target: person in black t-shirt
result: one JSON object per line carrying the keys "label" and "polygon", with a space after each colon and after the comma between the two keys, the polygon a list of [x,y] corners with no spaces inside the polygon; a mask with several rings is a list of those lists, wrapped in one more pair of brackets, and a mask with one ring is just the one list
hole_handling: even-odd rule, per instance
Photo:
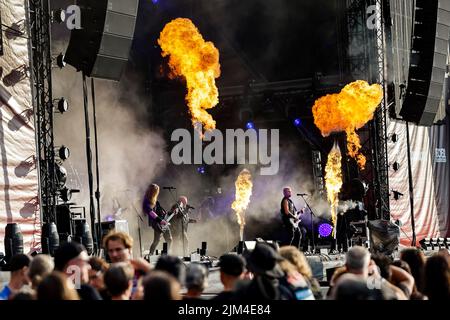
{"label": "person in black t-shirt", "polygon": [[281,218],[284,227],[286,231],[286,235],[287,239],[284,241],[285,245],[292,245],[299,249],[302,237],[302,233],[298,226],[299,218],[297,215],[297,210],[292,200],[291,199],[292,191],[290,187],[285,187],[283,190],[283,194],[284,196],[281,202],[281,206],[280,210]]}
{"label": "person in black t-shirt", "polygon": [[245,266],[245,260],[240,256],[236,254],[226,254],[221,256],[219,261],[220,271],[220,279],[224,287],[224,290],[211,300],[216,301],[228,301],[232,300],[233,296],[233,290],[238,280],[242,280],[244,276]]}

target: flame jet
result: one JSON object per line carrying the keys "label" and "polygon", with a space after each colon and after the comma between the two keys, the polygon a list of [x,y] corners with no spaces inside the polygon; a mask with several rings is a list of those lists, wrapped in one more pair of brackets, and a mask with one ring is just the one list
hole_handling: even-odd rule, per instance
{"label": "flame jet", "polygon": [[360,153],[361,145],[359,137],[356,132],[372,119],[377,108],[381,103],[383,96],[383,88],[378,84],[369,85],[366,81],[358,80],[345,86],[340,93],[327,95],[318,99],[315,103],[312,110],[315,124],[320,130],[322,135],[326,137],[335,132],[346,132],[347,140],[347,149],[348,155],[356,160],[361,170],[365,169],[366,160],[365,156]]}
{"label": "flame jet", "polygon": [[216,122],[207,111],[217,105],[219,101],[218,96],[218,90],[215,81],[220,75],[219,52],[212,42],[205,41],[196,26],[188,18],[178,18],[168,23],[161,32],[158,42],[162,50],[162,57],[169,57],[169,64],[171,71],[170,78],[181,77],[185,78],[188,91],[186,98],[194,128],[200,123],[206,131],[212,130],[216,128]]}
{"label": "flame jet", "polygon": [[235,194],[235,200],[232,204],[232,208],[236,213],[237,217],[237,221],[240,227],[240,240],[243,241],[243,234],[245,223],[245,212],[250,202],[250,198],[252,194],[252,190],[253,186],[251,174],[247,169],[243,169],[240,173],[235,182],[236,191]]}

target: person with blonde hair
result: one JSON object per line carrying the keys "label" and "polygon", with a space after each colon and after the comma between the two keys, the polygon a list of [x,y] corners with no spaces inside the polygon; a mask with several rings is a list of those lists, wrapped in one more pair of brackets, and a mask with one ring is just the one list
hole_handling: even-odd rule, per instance
{"label": "person with blonde hair", "polygon": [[306,258],[302,252],[293,246],[285,246],[280,248],[279,253],[282,257],[291,263],[301,275],[305,278],[309,285],[314,295],[315,299],[323,299],[323,296],[320,290],[320,285],[317,280],[313,276],[311,268]]}
{"label": "person with blonde hair", "polygon": [[159,243],[162,235],[167,243],[169,252],[172,241],[172,236],[170,228],[167,223],[164,219],[166,215],[166,211],[160,206],[158,199],[160,189],[157,184],[150,184],[145,194],[142,207],[145,215],[148,216],[149,221],[149,225],[153,228],[154,232],[154,238],[152,243],[150,247],[150,255],[154,255],[153,254]]}
{"label": "person with blonde hair", "polygon": [[54,262],[51,256],[43,254],[40,254],[32,259],[28,271],[28,275],[31,281],[31,286],[34,291],[42,280],[44,278],[52,272],[54,268]]}

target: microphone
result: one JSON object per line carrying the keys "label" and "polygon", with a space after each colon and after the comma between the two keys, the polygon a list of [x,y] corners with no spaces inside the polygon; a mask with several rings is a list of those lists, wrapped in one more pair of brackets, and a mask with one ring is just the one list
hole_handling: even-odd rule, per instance
{"label": "microphone", "polygon": [[177,188],[173,187],[169,186],[171,187],[163,187],[164,190],[174,190]]}
{"label": "microphone", "polygon": [[297,194],[297,196],[308,196],[308,194],[306,193],[301,193]]}
{"label": "microphone", "polygon": [[186,208],[195,210],[195,208],[194,207],[187,204],[186,207]]}

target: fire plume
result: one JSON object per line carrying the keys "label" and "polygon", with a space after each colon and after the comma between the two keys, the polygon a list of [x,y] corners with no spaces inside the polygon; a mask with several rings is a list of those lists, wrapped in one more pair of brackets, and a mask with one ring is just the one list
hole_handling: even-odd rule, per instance
{"label": "fire plume", "polygon": [[334,226],[333,233],[336,228],[336,223],[338,199],[338,195],[343,183],[342,179],[341,162],[342,158],[340,148],[335,141],[334,145],[329,154],[325,170],[326,174],[325,177],[325,181],[327,193],[327,197],[329,202],[331,206],[331,211],[332,221]]}
{"label": "fire plume", "polygon": [[247,169],[243,169],[240,173],[235,182],[236,191],[235,194],[235,200],[232,204],[232,208],[236,213],[237,217],[237,221],[240,226],[240,240],[243,240],[243,232],[245,224],[245,212],[250,202],[250,198],[252,194],[252,190],[253,184],[251,178],[251,173]]}
{"label": "fire plume", "polygon": [[219,52],[212,42],[205,41],[196,26],[188,18],[178,18],[168,23],[161,32],[158,42],[162,50],[162,57],[169,57],[169,64],[171,71],[171,77],[185,77],[188,92],[186,98],[194,128],[199,122],[207,130],[213,130],[216,126],[216,122],[207,111],[217,105],[219,101],[218,96],[218,90],[214,80],[220,76]]}
{"label": "fire plume", "polygon": [[347,136],[347,147],[348,155],[355,159],[362,170],[365,167],[366,159],[364,155],[360,153],[361,143],[356,131],[361,128],[368,122],[373,119],[374,113],[381,102],[383,97],[383,88],[378,84],[369,85],[366,81],[358,80],[345,86],[339,94],[330,94],[320,98],[316,101],[313,107],[314,122],[325,138],[332,133],[345,131]]}

